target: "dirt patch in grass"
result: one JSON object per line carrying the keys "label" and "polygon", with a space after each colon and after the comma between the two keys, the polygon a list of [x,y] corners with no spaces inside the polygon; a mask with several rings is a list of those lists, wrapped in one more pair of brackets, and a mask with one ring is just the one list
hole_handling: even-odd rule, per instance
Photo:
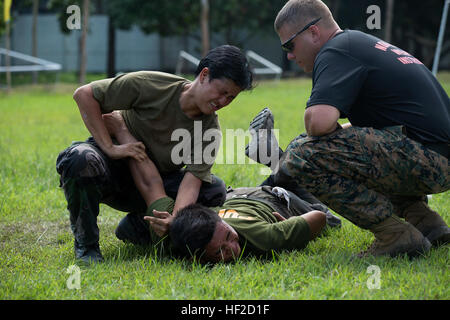
{"label": "dirt patch in grass", "polygon": [[58,245],[66,242],[71,235],[69,223],[60,221],[56,222],[40,221],[29,222],[21,221],[19,222],[8,223],[0,225],[0,246],[3,247],[6,245],[13,246],[18,249],[19,248],[28,247],[31,245],[39,246]]}
{"label": "dirt patch in grass", "polygon": [[[0,248],[13,247],[16,249],[23,249],[28,248],[31,246],[52,246],[56,247],[73,242],[73,235],[70,226],[70,222],[68,220],[52,221],[23,221],[4,223],[0,224]],[[118,222],[111,219],[100,220],[99,223],[100,233],[108,233],[113,232]]]}

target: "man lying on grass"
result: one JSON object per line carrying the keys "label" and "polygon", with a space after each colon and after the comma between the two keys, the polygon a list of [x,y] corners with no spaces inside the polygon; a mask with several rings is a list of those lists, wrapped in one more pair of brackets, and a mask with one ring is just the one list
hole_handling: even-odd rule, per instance
{"label": "man lying on grass", "polygon": [[[276,250],[303,249],[309,241],[317,237],[327,224],[331,226],[339,225],[340,220],[327,211],[326,206],[314,205],[302,200],[292,193],[281,188],[264,187],[228,189],[226,202],[220,207],[209,208],[198,204],[190,205],[178,211],[175,217],[171,215],[175,201],[166,195],[161,178],[150,158],[140,161],[129,159],[129,166],[137,187],[148,206],[147,215],[131,213],[121,220],[116,230],[116,236],[124,241],[142,245],[153,245],[159,243],[170,246],[183,256],[196,256],[202,262],[227,262],[249,253],[259,255]],[[130,134],[119,113],[111,113],[103,116],[107,128],[120,144],[134,142],[135,138]]]}

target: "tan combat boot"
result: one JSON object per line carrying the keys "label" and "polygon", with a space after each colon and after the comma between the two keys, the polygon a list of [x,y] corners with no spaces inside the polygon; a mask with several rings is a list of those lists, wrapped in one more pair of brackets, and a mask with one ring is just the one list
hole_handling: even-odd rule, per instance
{"label": "tan combat boot", "polygon": [[409,206],[403,210],[402,214],[406,221],[413,225],[417,229],[430,241],[433,246],[441,245],[442,244],[446,244],[450,242],[450,229],[442,218],[438,213],[434,211],[423,201],[418,201]]}
{"label": "tan combat boot", "polygon": [[361,258],[372,255],[373,256],[377,256],[388,255],[392,257],[406,253],[410,258],[426,252],[430,249],[431,245],[427,238],[424,237],[420,231],[410,224],[393,215],[382,222],[370,228],[370,229],[374,234],[375,240],[367,250],[357,255]]}

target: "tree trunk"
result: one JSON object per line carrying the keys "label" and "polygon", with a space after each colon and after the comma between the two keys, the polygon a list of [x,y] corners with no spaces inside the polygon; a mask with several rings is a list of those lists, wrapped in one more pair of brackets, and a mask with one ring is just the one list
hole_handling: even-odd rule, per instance
{"label": "tree trunk", "polygon": [[115,55],[116,51],[115,48],[116,38],[116,34],[114,22],[110,15],[109,19],[108,28],[108,42],[107,63],[107,77],[110,78],[115,77],[116,73],[115,66]]}
{"label": "tree trunk", "polygon": [[202,6],[201,20],[202,40],[202,58],[206,55],[209,50],[210,46],[209,31],[209,1],[207,0],[201,0]]}
{"label": "tree trunk", "polygon": [[86,50],[86,44],[88,27],[89,13],[89,8],[90,0],[83,0],[82,29],[82,33],[80,41],[80,54],[81,56],[80,63],[79,84],[81,85],[85,84],[86,78],[87,57]]}
{"label": "tree trunk", "polygon": [[[37,22],[39,6],[39,0],[33,0],[33,5],[32,16],[33,14],[32,21],[32,56],[37,57]],[[37,84],[38,78],[38,73],[39,72],[35,71],[32,74],[32,80],[33,84]]]}
{"label": "tree trunk", "polygon": [[9,54],[10,49],[10,25],[11,21],[9,20],[10,21],[6,21],[6,36],[5,41],[7,53],[5,57],[6,72],[7,92],[9,93],[11,89],[12,84],[11,73],[9,69],[11,65],[11,62]]}
{"label": "tree trunk", "polygon": [[394,13],[394,0],[386,0],[386,14],[385,31],[384,40],[389,43],[392,41],[392,28]]}

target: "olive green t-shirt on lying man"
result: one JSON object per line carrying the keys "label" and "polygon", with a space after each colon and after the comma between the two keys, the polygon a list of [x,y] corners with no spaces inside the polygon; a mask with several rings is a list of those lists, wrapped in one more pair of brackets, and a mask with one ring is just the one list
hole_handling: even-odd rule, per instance
{"label": "olive green t-shirt on lying man", "polygon": [[[135,138],[144,143],[148,156],[155,164],[162,175],[179,170],[186,165],[186,170],[203,181],[211,182],[211,169],[218,150],[210,147],[207,154],[209,160],[205,162],[204,151],[212,143],[219,146],[221,137],[219,121],[216,114],[202,116],[197,119],[190,119],[182,112],[179,100],[184,86],[189,83],[189,80],[170,74],[152,71],[141,71],[120,75],[114,78],[95,81],[90,83],[95,99],[99,102],[102,113],[107,113],[120,109],[128,129]],[[215,135],[216,139],[203,141],[204,133],[209,129],[217,130]],[[172,149],[176,146],[176,152],[172,155]],[[186,143],[186,148],[182,148],[182,143]],[[172,134],[179,129],[173,138]]]}
{"label": "olive green t-shirt on lying man", "polygon": [[[272,213],[275,210],[265,203],[256,200],[239,197],[227,199],[221,207],[209,208],[214,211],[239,234],[239,242],[244,254],[254,254],[259,255],[273,251],[303,249],[309,241],[310,235],[310,229],[305,219],[300,216],[295,216],[283,221],[278,221]],[[174,200],[169,197],[165,197],[157,200],[150,205],[147,211],[147,215],[152,215],[153,210],[172,212],[174,205]],[[161,239],[150,229],[155,244]]]}

